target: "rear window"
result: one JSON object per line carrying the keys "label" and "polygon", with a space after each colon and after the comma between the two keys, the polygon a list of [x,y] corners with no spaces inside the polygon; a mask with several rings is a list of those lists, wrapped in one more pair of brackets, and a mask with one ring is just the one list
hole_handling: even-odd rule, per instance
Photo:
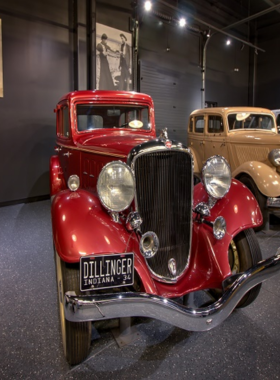
{"label": "rear window", "polygon": [[77,128],[79,132],[105,128],[118,128],[133,129],[150,130],[151,126],[149,118],[149,110],[148,106],[110,105],[94,105],[90,104],[84,105],[81,104],[76,106],[77,124]]}

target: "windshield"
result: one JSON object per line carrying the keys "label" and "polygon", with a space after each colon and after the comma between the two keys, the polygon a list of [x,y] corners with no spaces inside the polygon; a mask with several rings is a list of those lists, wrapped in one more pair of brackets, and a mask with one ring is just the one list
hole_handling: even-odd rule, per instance
{"label": "windshield", "polygon": [[103,128],[124,128],[133,129],[150,130],[151,126],[149,119],[149,110],[148,106],[112,105],[96,105],[88,104],[86,105],[77,105],[76,111],[77,117],[77,125],[78,131],[88,131]]}
{"label": "windshield", "polygon": [[245,112],[239,112],[241,113],[236,113],[228,115],[228,120],[229,130],[244,129],[255,129],[270,130],[276,132],[276,128],[273,117],[270,115],[261,114]]}

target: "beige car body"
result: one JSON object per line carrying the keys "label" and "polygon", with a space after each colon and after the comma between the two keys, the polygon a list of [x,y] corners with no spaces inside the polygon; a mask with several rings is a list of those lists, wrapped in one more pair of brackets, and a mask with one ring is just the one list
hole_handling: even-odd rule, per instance
{"label": "beige car body", "polygon": [[[238,179],[245,175],[249,177],[253,180],[261,194],[266,197],[274,199],[274,208],[279,201],[273,198],[280,198],[280,166],[276,167],[271,163],[268,157],[271,150],[280,149],[280,134],[278,134],[274,113],[268,109],[252,107],[232,107],[224,108],[218,107],[216,108],[207,108],[193,111],[190,116],[188,127],[188,145],[192,151],[195,161],[195,174],[200,175],[203,165],[208,158],[214,155],[220,155],[225,157],[231,166],[232,176]],[[250,122],[245,122],[240,115],[248,115],[250,114],[261,115],[254,119],[262,124],[262,120],[270,121],[269,125],[271,129],[248,128]],[[238,124],[239,130],[233,127]],[[239,114],[237,121],[235,116]]]}

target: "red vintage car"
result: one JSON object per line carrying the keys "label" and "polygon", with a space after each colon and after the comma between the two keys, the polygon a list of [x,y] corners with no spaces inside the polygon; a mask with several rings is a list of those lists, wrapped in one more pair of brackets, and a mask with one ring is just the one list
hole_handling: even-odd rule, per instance
{"label": "red vintage car", "polygon": [[[280,252],[262,262],[261,251],[253,228],[261,225],[262,217],[258,204],[250,191],[238,181],[231,178],[230,166],[222,156],[214,156],[207,160],[202,170],[202,182],[195,185],[193,173],[193,158],[190,150],[181,143],[169,139],[165,130],[156,138],[153,101],[148,95],[133,92],[95,91],[76,91],[67,94],[60,99],[56,107],[56,154],[50,159],[50,179],[52,206],[52,220],[57,278],[58,296],[64,351],[69,364],[77,364],[85,359],[90,349],[92,322],[115,318],[139,316],[155,318],[190,331],[202,331],[211,329],[226,319],[236,307],[248,306],[257,296],[262,282],[280,270]],[[212,296],[209,304],[196,307],[188,305],[188,295],[204,290]]]}

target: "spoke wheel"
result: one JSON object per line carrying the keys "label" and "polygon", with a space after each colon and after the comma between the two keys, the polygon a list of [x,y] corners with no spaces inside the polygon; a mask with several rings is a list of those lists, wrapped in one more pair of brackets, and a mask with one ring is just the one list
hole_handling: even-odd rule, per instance
{"label": "spoke wheel", "polygon": [[[232,240],[229,246],[228,253],[228,258],[231,271],[233,275],[236,274],[241,273],[245,271],[262,260],[262,256],[260,247],[254,231],[253,229],[249,229],[241,232]],[[247,306],[251,304],[257,297],[259,293],[261,288],[261,283],[247,292],[235,308],[242,308]],[[215,300],[219,299],[222,295],[222,291],[217,289],[208,291]]]}
{"label": "spoke wheel", "polygon": [[[260,247],[254,231],[252,229],[248,229],[243,231],[237,235],[231,243],[229,247],[229,261],[231,269],[233,274],[237,274],[245,271],[262,260],[262,256]],[[237,306],[237,308],[245,307],[252,303],[257,297],[259,293],[261,288],[261,284],[259,284],[246,293]]]}
{"label": "spoke wheel", "polygon": [[87,356],[89,351],[91,340],[91,331],[92,327],[91,322],[70,322],[65,319],[64,308],[64,293],[68,291],[75,291],[77,295],[80,293],[79,286],[79,268],[67,267],[66,263],[61,260],[57,253],[55,254],[56,260],[57,287],[58,291],[58,304],[60,317],[61,329],[64,353],[65,356],[70,365],[76,365],[83,361]]}

